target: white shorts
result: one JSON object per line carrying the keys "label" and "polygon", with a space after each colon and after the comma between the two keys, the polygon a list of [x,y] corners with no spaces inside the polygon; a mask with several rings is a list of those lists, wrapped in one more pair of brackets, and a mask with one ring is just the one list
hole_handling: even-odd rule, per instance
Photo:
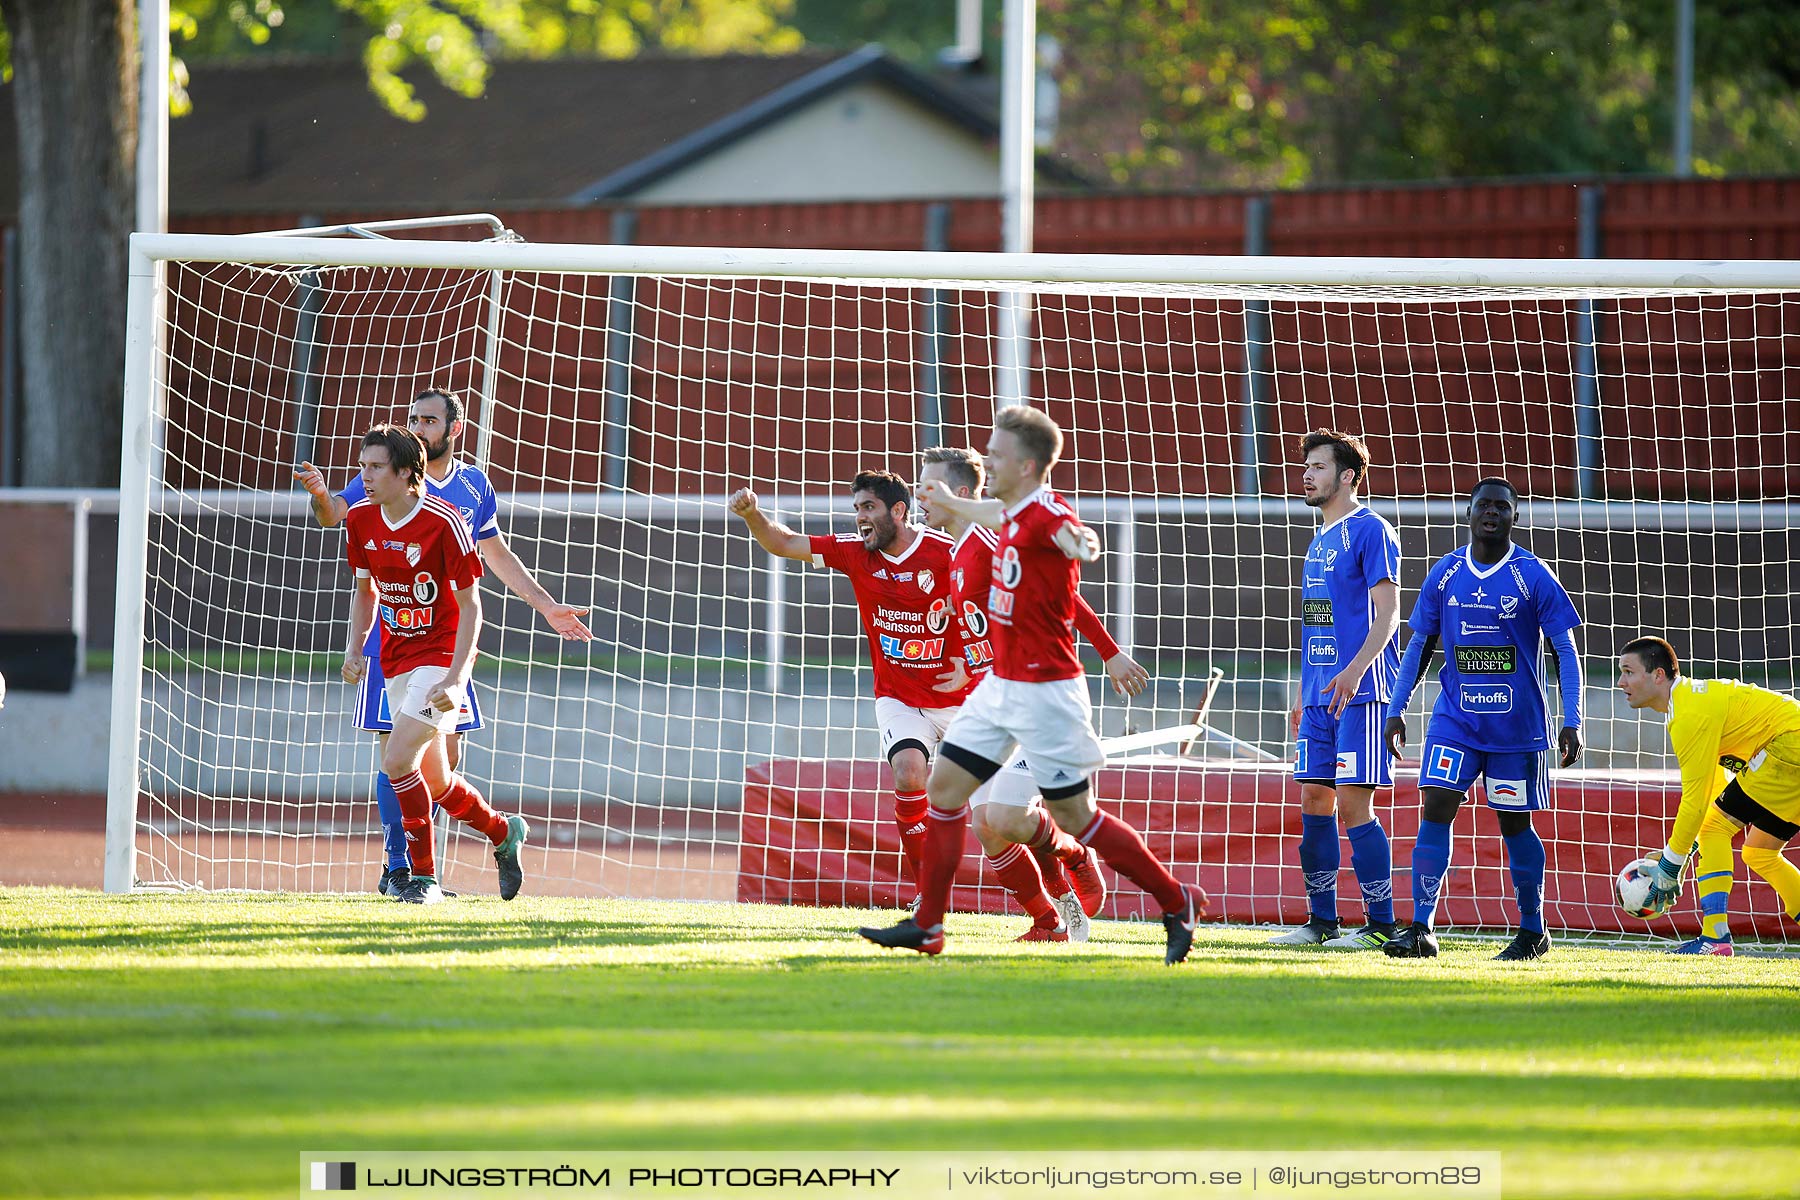
{"label": "white shorts", "polygon": [[913,740],[923,744],[929,757],[935,757],[945,733],[958,710],[954,707],[920,709],[891,697],[877,697],[875,701],[877,719],[881,737],[883,759],[887,759],[895,746],[904,741]]}
{"label": "white shorts", "polygon": [[1007,764],[1015,748],[1023,750],[1029,772],[1039,788],[1063,790],[1081,783],[1104,762],[1104,753],[1093,728],[1091,704],[1084,677],[1045,682],[1013,681],[990,674],[980,682],[958,711],[943,740],[998,764]]}
{"label": "white shorts", "polygon": [[459,723],[469,718],[470,713],[466,689],[451,689],[458,703],[448,711],[440,711],[427,700],[429,690],[447,677],[449,668],[441,666],[416,667],[386,680],[386,689],[389,711],[396,719],[403,716],[430,726],[445,734],[454,733]]}
{"label": "white shorts", "polygon": [[1027,761],[1022,755],[1013,755],[997,773],[978,787],[971,799],[971,807],[989,804],[1011,807],[1028,808],[1039,801],[1039,786],[1031,775]]}

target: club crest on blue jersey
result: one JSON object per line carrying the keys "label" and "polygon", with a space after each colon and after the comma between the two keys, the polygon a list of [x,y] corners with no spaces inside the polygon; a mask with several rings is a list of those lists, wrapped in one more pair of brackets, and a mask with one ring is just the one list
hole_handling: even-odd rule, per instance
{"label": "club crest on blue jersey", "polygon": [[[1429,570],[1409,624],[1415,634],[1441,639],[1445,662],[1438,676],[1441,687],[1426,739],[1440,738],[1483,752],[1541,751],[1549,746],[1549,714],[1545,691],[1546,641],[1582,624],[1569,596],[1549,568],[1523,547],[1511,546],[1499,562],[1483,566],[1472,560],[1466,547],[1443,557]],[[1433,763],[1432,776],[1445,776]]]}
{"label": "club crest on blue jersey", "polygon": [[[1300,685],[1302,707],[1320,707],[1330,702],[1329,687],[1347,657],[1341,649],[1361,646],[1369,634],[1374,610],[1372,595],[1379,584],[1400,582],[1399,538],[1389,523],[1368,508],[1360,508],[1317,530],[1302,561],[1300,597]],[[1386,703],[1399,670],[1398,637],[1390,638],[1356,684],[1349,703]]]}

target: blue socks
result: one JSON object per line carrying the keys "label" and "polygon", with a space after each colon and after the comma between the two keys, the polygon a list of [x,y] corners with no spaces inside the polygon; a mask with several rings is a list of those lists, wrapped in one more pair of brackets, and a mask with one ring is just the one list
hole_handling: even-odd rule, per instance
{"label": "blue socks", "polygon": [[1520,914],[1520,928],[1525,932],[1543,933],[1542,897],[1545,877],[1546,855],[1542,841],[1534,829],[1528,828],[1523,832],[1504,838],[1510,870]]}
{"label": "blue socks", "polygon": [[1305,880],[1310,916],[1316,920],[1333,924],[1337,923],[1336,883],[1341,861],[1336,817],[1331,815],[1317,816],[1303,813],[1299,856]]}
{"label": "blue socks", "polygon": [[[1337,817],[1302,814],[1302,833],[1299,852],[1309,903],[1309,915],[1316,921],[1337,923],[1337,877],[1341,864]],[[1358,880],[1369,922],[1385,925],[1394,923],[1392,891],[1392,857],[1390,840],[1377,819],[1345,831],[1351,846],[1352,865]]]}
{"label": "blue socks", "polygon": [[386,772],[378,772],[375,778],[375,790],[379,816],[382,827],[387,866],[390,870],[408,867],[409,861],[399,799]]}
{"label": "blue socks", "polygon": [[1444,878],[1447,873],[1451,857],[1451,824],[1422,819],[1412,854],[1411,869],[1413,904],[1413,922],[1432,928]]}
{"label": "blue socks", "polygon": [[[1422,820],[1414,847],[1411,867],[1415,922],[1432,928],[1443,882],[1451,861],[1451,824]],[[1528,828],[1523,832],[1503,838],[1520,915],[1520,930],[1540,934],[1544,932],[1542,906],[1547,853],[1535,829]]]}
{"label": "blue socks", "polygon": [[1392,890],[1392,856],[1390,842],[1378,820],[1371,821],[1345,831],[1350,843],[1352,863],[1363,897],[1368,923],[1391,926],[1394,922]]}

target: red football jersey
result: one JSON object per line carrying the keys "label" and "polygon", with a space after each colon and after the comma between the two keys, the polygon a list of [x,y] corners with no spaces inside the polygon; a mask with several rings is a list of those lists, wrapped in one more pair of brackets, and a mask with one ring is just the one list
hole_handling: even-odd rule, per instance
{"label": "red football jersey", "polygon": [[[958,615],[961,619],[965,656],[971,673],[984,676],[992,669],[994,660],[987,609],[992,579],[992,566],[998,535],[984,526],[970,524],[954,544],[952,576]],[[1077,591],[1074,603],[1074,626],[1094,647],[1103,661],[1109,660],[1121,651],[1096,613]]]}
{"label": "red football jersey", "polygon": [[366,574],[375,580],[378,603],[377,618],[381,633],[381,668],[389,679],[420,666],[448,666],[453,659],[460,612],[451,590],[471,587],[484,572],[468,527],[456,509],[436,496],[425,496],[399,525],[390,525],[379,504],[367,499],[351,506],[345,519],[348,561],[360,576]]}
{"label": "red football jersey", "polygon": [[870,646],[876,697],[890,697],[920,709],[958,706],[967,695],[968,687],[951,693],[932,690],[939,678],[963,652],[960,633],[955,617],[949,538],[940,532],[920,528],[912,545],[899,557],[867,550],[855,532],[810,538],[814,563],[842,572],[850,579]]}
{"label": "red football jersey", "polygon": [[992,669],[994,660],[987,609],[992,576],[992,566],[998,535],[984,526],[970,524],[954,543],[951,572],[957,613],[960,619],[966,661],[972,674],[984,675]]}
{"label": "red football jersey", "polygon": [[1079,677],[1084,672],[1074,649],[1073,626],[1080,567],[1055,544],[1055,534],[1066,524],[1080,524],[1071,505],[1043,486],[1007,511],[994,556],[988,605],[997,676],[1015,681],[1042,682]]}

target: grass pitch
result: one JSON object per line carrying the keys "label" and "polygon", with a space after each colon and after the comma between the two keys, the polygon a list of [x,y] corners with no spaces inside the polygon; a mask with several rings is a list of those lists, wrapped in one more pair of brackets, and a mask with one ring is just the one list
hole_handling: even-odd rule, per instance
{"label": "grass pitch", "polygon": [[1013,945],[1021,919],[952,916],[950,950],[939,960],[877,950],[848,934],[871,914],[834,910],[612,901],[465,899],[422,910],[368,896],[138,895],[12,889],[0,897],[0,1196],[293,1195],[296,1157],[302,1150],[855,1149],[1501,1149],[1506,1196],[1762,1196],[1791,1193],[1800,1169],[1800,968],[1795,958],[1681,959],[1563,943],[1540,964],[1493,964],[1494,942],[1450,940],[1438,961],[1396,963],[1379,955],[1267,949],[1265,930],[1205,930],[1188,965],[1163,968],[1160,927],[1101,922],[1089,946]]}

